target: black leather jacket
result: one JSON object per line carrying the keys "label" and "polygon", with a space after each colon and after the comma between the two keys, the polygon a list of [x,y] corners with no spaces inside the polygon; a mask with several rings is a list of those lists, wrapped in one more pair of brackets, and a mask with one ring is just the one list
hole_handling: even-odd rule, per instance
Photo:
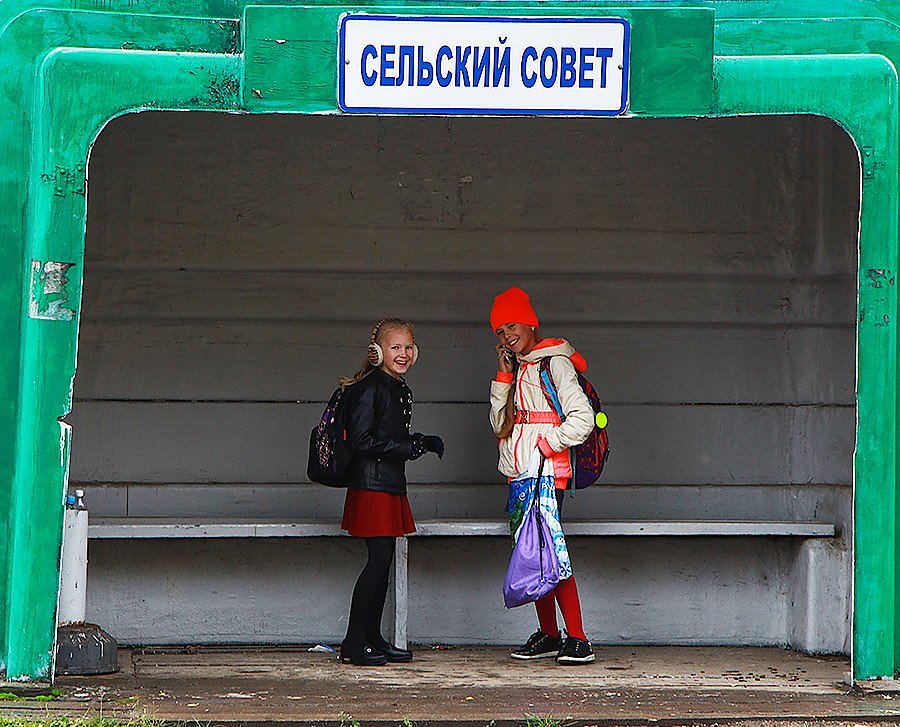
{"label": "black leather jacket", "polygon": [[380,369],[376,369],[351,387],[347,404],[348,446],[353,455],[350,465],[349,487],[401,494],[406,494],[405,461],[421,456],[423,449],[410,432],[412,393],[404,381],[396,379]]}

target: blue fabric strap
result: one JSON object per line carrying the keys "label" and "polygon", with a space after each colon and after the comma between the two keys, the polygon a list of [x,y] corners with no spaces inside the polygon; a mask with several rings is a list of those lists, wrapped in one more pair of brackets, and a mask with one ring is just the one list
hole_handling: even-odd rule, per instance
{"label": "blue fabric strap", "polygon": [[540,375],[543,393],[560,418],[560,421],[565,421],[565,416],[557,392],[553,383],[550,371],[550,359],[546,358],[541,361]]}

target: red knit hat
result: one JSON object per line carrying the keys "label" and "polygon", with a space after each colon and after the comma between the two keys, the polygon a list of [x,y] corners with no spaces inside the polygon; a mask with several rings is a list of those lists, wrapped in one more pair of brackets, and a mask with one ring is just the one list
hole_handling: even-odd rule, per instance
{"label": "red knit hat", "polygon": [[520,288],[512,287],[495,297],[490,316],[491,328],[495,331],[502,325],[509,323],[518,323],[537,328],[539,324],[537,316],[530,302],[528,294]]}

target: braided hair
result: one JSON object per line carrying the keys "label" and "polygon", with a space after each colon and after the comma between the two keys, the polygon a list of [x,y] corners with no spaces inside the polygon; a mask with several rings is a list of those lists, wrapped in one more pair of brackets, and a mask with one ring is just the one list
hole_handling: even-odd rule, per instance
{"label": "braided hair", "polygon": [[[398,329],[406,330],[414,337],[414,331],[412,323],[404,319],[394,318],[387,318],[379,321],[372,329],[370,344],[380,344],[387,333]],[[339,378],[339,384],[341,388],[345,388],[358,382],[367,376],[377,368],[367,353],[366,360],[358,371],[350,377],[344,376]]]}

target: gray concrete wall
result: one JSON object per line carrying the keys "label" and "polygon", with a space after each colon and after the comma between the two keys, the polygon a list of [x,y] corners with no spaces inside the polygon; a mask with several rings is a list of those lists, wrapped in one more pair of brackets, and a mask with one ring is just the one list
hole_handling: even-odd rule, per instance
{"label": "gray concrete wall", "polygon": [[[530,290],[546,335],[565,335],[585,354],[610,416],[613,452],[603,486],[579,495],[577,517],[818,519],[836,523],[848,534],[854,422],[854,329],[858,168],[852,144],[830,122],[799,117],[715,120],[430,119],[148,114],[114,120],[101,134],[91,155],[83,314],[75,392],[72,480],[89,486],[94,514],[124,516],[339,516],[342,495],[305,482],[306,438],[338,375],[356,370],[373,321],[392,314],[414,319],[422,358],[408,378],[416,395],[414,427],[444,435],[448,455],[409,465],[416,516],[500,515],[504,499],[484,402],[496,359],[486,318],[493,295],[512,283]],[[811,555],[792,540],[632,540],[577,541],[576,565],[594,639],[671,643],[794,643],[815,650],[840,650],[846,644],[846,539]],[[335,637],[359,560],[350,543],[109,543],[91,543],[90,615],[125,641],[280,641]],[[530,614],[499,612],[505,543],[439,539],[411,544],[411,638],[443,641],[516,641],[530,625]],[[294,622],[290,574],[301,551],[311,573],[296,576],[334,607]],[[246,631],[214,627],[222,596]],[[838,613],[814,585],[819,572],[844,603]],[[474,599],[484,601],[464,623],[449,613]],[[453,580],[434,574],[436,559],[454,564]],[[472,548],[486,554],[476,574],[467,573]],[[164,628],[141,609],[169,614]],[[800,593],[812,606],[791,607]],[[812,618],[826,608],[826,624]]]}

